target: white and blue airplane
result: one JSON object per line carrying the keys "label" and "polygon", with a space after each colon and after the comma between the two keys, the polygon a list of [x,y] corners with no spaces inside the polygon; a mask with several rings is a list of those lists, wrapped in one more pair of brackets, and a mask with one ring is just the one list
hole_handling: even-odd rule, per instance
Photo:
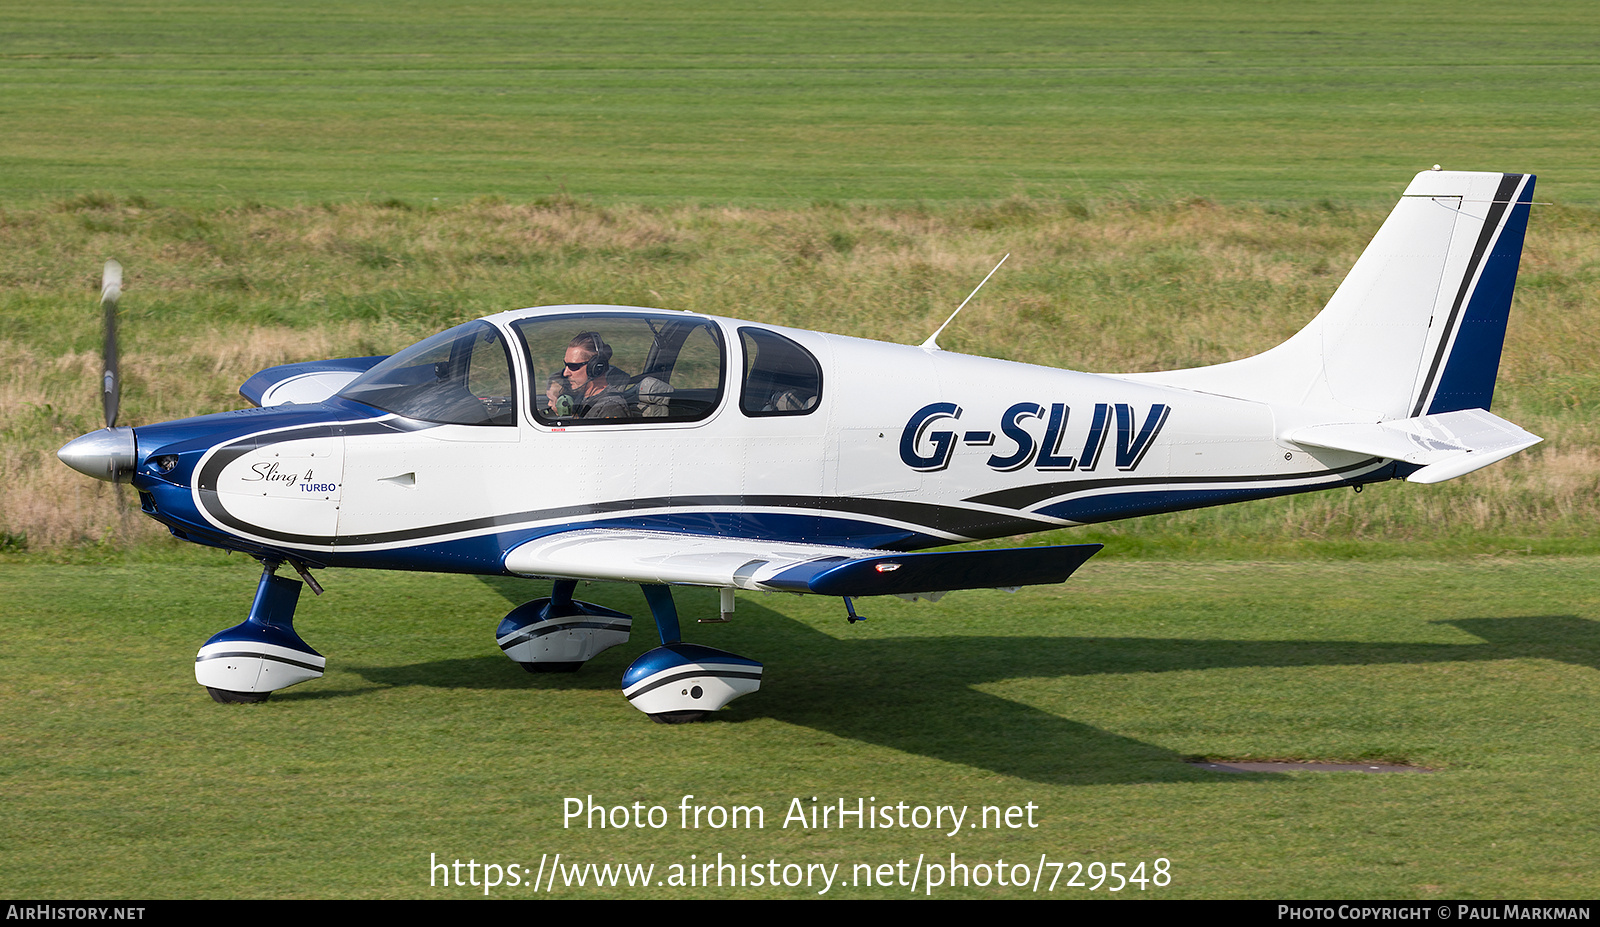
{"label": "white and blue airplane", "polygon": [[623,674],[623,695],[658,722],[690,721],[760,687],[760,662],[683,640],[670,586],[717,587],[726,619],[737,589],[810,593],[851,598],[1063,582],[1100,544],[938,552],[942,545],[1393,479],[1432,484],[1476,470],[1542,440],[1489,412],[1533,190],[1531,174],[1420,172],[1323,311],[1286,343],[1254,357],[1214,366],[1158,373],[1090,374],[944,352],[933,343],[897,345],[676,311],[576,304],[505,312],[449,329],[394,355],[293,364],[259,371],[240,390],[257,407],[135,428],[118,427],[114,319],[121,269],[107,265],[106,428],[71,441],[58,454],[69,467],[136,488],[142,510],[183,540],[251,554],[265,566],[248,620],[209,639],[196,656],[196,678],[220,702],[249,702],[323,674],[325,661],[292,627],[302,581],[277,575],[285,564],[320,593],[309,571],[327,566],[551,578],[552,594],[514,609],[498,625],[499,646],[530,671],[569,671],[630,636],[630,616],[572,598],[583,579],[641,584],[661,640]]}

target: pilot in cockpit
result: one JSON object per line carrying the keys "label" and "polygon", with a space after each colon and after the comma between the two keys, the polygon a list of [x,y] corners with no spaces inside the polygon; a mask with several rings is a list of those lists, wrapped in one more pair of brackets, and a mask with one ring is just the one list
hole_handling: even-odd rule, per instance
{"label": "pilot in cockpit", "polygon": [[[629,414],[627,402],[621,391],[611,384],[613,370],[610,364],[612,349],[596,331],[578,333],[570,342],[565,351],[565,375],[573,416],[582,419],[626,418]],[[547,396],[556,392],[557,385],[553,377]],[[559,409],[560,404],[558,399],[551,399],[551,410]]]}

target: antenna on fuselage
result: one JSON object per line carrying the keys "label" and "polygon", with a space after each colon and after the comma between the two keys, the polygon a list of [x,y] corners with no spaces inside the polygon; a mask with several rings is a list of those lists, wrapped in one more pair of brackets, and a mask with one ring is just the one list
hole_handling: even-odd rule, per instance
{"label": "antenna on fuselage", "polygon": [[936,338],[950,323],[986,283],[1009,257],[1008,252],[995,266],[951,315],[921,346],[926,349],[943,350],[936,344]]}

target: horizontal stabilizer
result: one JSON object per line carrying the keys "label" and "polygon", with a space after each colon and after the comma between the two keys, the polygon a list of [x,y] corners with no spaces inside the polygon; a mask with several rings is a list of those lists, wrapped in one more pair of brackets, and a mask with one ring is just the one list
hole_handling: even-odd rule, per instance
{"label": "horizontal stabilizer", "polygon": [[776,590],[844,596],[897,595],[975,588],[1000,588],[1061,582],[1102,547],[1098,544],[975,551],[911,553],[631,529],[596,528],[566,532],[529,541],[507,552],[505,570],[523,576]]}
{"label": "horizontal stabilizer", "polygon": [[322,402],[336,394],[361,374],[387,357],[372,356],[290,364],[267,368],[251,376],[239,389],[241,395],[257,407],[268,407],[290,403],[311,404]]}
{"label": "horizontal stabilizer", "polygon": [[1289,441],[1302,446],[1348,451],[1421,466],[1405,478],[1410,482],[1437,483],[1477,470],[1539,442],[1543,439],[1483,409],[1468,409],[1379,423],[1326,424],[1300,428],[1286,436]]}

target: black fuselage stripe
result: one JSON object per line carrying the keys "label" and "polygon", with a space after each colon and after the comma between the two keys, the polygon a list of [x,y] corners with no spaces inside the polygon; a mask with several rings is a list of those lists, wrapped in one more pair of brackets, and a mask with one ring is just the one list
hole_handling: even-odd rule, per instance
{"label": "black fuselage stripe", "polygon": [[423,541],[445,536],[527,526],[534,523],[578,520],[648,510],[724,509],[729,510],[770,508],[809,511],[821,518],[859,516],[911,525],[921,530],[947,533],[970,539],[989,539],[1058,527],[1061,521],[1025,513],[1022,508],[1048,499],[1143,486],[1251,483],[1269,481],[1302,481],[1335,476],[1380,463],[1376,457],[1338,468],[1282,474],[1129,477],[1079,481],[1059,481],[986,493],[962,501],[1012,510],[1007,512],[980,511],[955,505],[868,498],[776,495],[709,495],[636,498],[487,516],[446,523],[361,535],[318,536],[282,532],[243,522],[223,507],[216,485],[222,469],[245,453],[278,443],[313,438],[387,433],[397,430],[383,421],[309,426],[250,437],[216,451],[196,476],[197,492],[206,511],[220,523],[244,534],[297,545],[340,548]]}
{"label": "black fuselage stripe", "polygon": [[247,453],[277,444],[298,440],[404,432],[409,429],[395,426],[391,420],[322,424],[249,436],[216,451],[195,476],[195,486],[201,506],[218,522],[243,533],[289,543],[332,547],[334,537],[303,535],[280,532],[244,522],[236,517],[223,506],[217,486],[218,478],[227,465]]}
{"label": "black fuselage stripe", "polygon": [[[903,522],[924,530],[943,531],[967,537],[995,537],[1056,527],[1057,523],[1017,513],[989,513],[954,506],[886,500],[773,495],[703,495],[628,499],[484,517],[445,524],[366,535],[340,536],[335,543],[342,547],[407,541],[490,528],[505,528],[543,521],[558,521],[622,514],[649,509],[748,509],[771,508],[807,510],[819,517],[861,516]],[[321,543],[332,543],[333,539],[321,539]]]}
{"label": "black fuselage stripe", "polygon": [[1081,481],[1058,481],[997,491],[967,498],[965,502],[1019,509],[1058,497],[1078,496],[1103,490],[1155,485],[1197,485],[1227,483],[1248,483],[1272,481],[1303,481],[1336,476],[1380,464],[1383,458],[1372,457],[1342,467],[1285,474],[1263,474],[1220,476],[1159,476]]}
{"label": "black fuselage stripe", "polygon": [[[779,508],[811,511],[819,517],[861,516],[905,522],[923,530],[942,531],[973,539],[986,539],[1057,527],[1060,521],[1031,516],[1026,513],[996,513],[935,504],[840,498],[768,496],[701,496],[645,498],[506,514],[375,534],[330,537],[289,534],[243,524],[230,516],[225,520],[236,529],[266,538],[299,544],[346,548],[369,545],[419,541],[489,529],[518,527],[543,522],[585,519],[656,509]],[[1078,495],[1102,489],[1151,485],[1240,483],[1335,476],[1377,462],[1376,458],[1357,465],[1312,474],[1179,478],[1155,478],[1119,481],[1094,481],[1069,493],[1058,484],[1014,490],[1032,497],[1016,504],[1023,505],[1057,496]],[[979,496],[966,501],[992,505],[998,504]]]}

